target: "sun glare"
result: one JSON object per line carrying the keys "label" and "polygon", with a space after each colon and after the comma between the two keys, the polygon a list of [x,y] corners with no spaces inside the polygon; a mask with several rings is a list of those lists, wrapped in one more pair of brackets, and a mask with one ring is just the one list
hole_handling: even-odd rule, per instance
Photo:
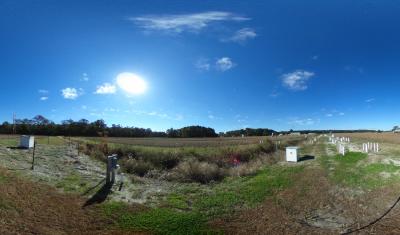
{"label": "sun glare", "polygon": [[135,74],[126,72],[118,74],[118,75],[116,79],[119,87],[126,92],[130,94],[136,95],[143,94],[147,89],[147,85],[145,81],[139,76]]}

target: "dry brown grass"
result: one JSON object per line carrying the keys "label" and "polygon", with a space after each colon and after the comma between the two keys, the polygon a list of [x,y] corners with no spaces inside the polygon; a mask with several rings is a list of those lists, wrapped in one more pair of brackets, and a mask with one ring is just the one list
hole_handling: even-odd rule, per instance
{"label": "dry brown grass", "polygon": [[[277,137],[263,136],[253,136],[249,137],[227,137],[205,138],[129,138],[111,137],[107,138],[108,143],[123,144],[142,146],[171,147],[213,147],[239,145],[246,145],[259,144],[260,140],[264,140],[267,138],[271,140],[278,140],[305,139],[301,136],[281,136]],[[100,142],[102,138],[92,137],[85,138],[96,142]]]}
{"label": "dry brown grass", "polygon": [[338,136],[349,137],[353,139],[365,140],[382,142],[398,144],[400,143],[400,133],[384,132],[380,133],[376,132],[369,132],[365,133],[335,133],[335,136]]}
{"label": "dry brown grass", "polygon": [[104,216],[100,207],[95,206],[84,208],[81,206],[85,203],[85,199],[76,195],[66,194],[61,194],[52,187],[38,183],[33,183],[27,180],[20,178],[0,168],[0,234],[39,234],[43,235],[72,234],[135,234],[118,230],[112,230],[112,221]]}

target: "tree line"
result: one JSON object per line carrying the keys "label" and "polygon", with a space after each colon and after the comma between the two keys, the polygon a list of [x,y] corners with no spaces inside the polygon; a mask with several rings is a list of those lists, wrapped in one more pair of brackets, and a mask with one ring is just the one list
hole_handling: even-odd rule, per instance
{"label": "tree line", "polygon": [[224,133],[220,133],[221,136],[232,137],[242,136],[272,136],[270,135],[275,134],[279,133],[271,129],[265,128],[246,128],[244,129],[235,130],[231,131],[228,131]]}
{"label": "tree line", "polygon": [[87,136],[94,137],[98,136],[121,137],[202,137],[218,137],[214,129],[200,126],[190,126],[177,129],[168,129],[166,132],[154,131],[149,128],[127,127],[123,127],[115,124],[108,126],[102,119],[91,122],[85,119],[81,119],[77,121],[71,119],[65,120],[60,123],[56,123],[48,119],[41,115],[38,115],[31,119],[15,119],[15,127],[12,123],[4,122],[0,125],[0,134],[17,134],[36,135],[59,136]]}
{"label": "tree line", "polygon": [[[98,136],[121,137],[160,137],[181,138],[204,137],[212,137],[259,136],[268,136],[280,134],[289,134],[294,132],[298,132],[302,134],[313,133],[321,134],[326,133],[341,133],[345,132],[349,133],[354,132],[380,132],[382,131],[370,130],[311,130],[283,131],[279,132],[266,128],[248,128],[217,133],[212,128],[199,126],[189,126],[178,129],[170,128],[164,132],[160,131],[154,131],[149,128],[129,127],[123,127],[120,125],[114,125],[108,126],[102,119],[91,122],[85,119],[81,119],[77,121],[71,119],[65,120],[60,123],[56,123],[48,119],[41,115],[38,115],[31,119],[19,119],[15,120],[15,133],[14,130],[14,124],[7,122],[3,122],[0,126],[0,134],[18,134],[37,135],[60,136],[88,136],[93,137]],[[393,129],[394,130],[400,129],[396,125]]]}

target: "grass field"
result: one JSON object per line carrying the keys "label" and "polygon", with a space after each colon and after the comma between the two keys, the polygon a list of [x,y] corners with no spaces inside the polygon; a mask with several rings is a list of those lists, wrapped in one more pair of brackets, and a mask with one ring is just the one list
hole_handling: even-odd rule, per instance
{"label": "grass field", "polygon": [[[33,195],[28,186],[12,189],[18,185],[41,185],[39,192],[52,192],[50,200],[71,200],[71,209],[64,214],[60,208],[57,221],[74,214],[77,220],[82,217],[82,231],[96,231],[101,234],[149,233],[156,234],[337,234],[351,228],[356,228],[373,220],[387,209],[394,202],[400,191],[400,147],[396,146],[397,137],[385,132],[379,139],[374,134],[364,133],[359,135],[345,134],[335,136],[351,136],[352,142],[345,145],[351,151],[342,156],[337,154],[336,147],[328,142],[328,138],[323,136],[280,137],[280,147],[265,138],[163,139],[156,138],[140,139],[107,138],[107,145],[99,138],[73,138],[55,137],[38,137],[37,156],[37,165],[33,171],[29,169],[32,151],[6,148],[17,145],[18,136],[0,136],[0,163],[3,168],[0,172],[0,184],[7,188],[0,192],[0,222],[7,225],[3,233],[11,232],[12,224],[17,222],[21,224],[17,231],[46,234],[76,231],[73,225],[78,223],[70,217],[67,223],[58,225],[54,220],[45,220],[48,209],[41,209],[45,204],[41,202],[31,210],[43,210],[43,215],[37,221],[45,230],[35,230],[29,226],[28,215],[33,212],[17,197],[2,193],[11,190],[32,194],[30,198],[43,197],[36,190]],[[110,153],[119,153],[124,175],[117,179],[118,183],[108,192],[102,185],[104,174],[104,156]],[[365,229],[364,233],[393,234],[399,233],[400,210],[396,207],[385,219]],[[303,161],[296,163],[288,163],[284,161],[282,148],[289,145],[299,145]],[[381,141],[381,153],[360,153],[361,143],[366,140]],[[17,212],[23,215],[20,220],[12,214]],[[59,207],[54,203],[50,207]],[[13,181],[20,182],[16,186]],[[175,141],[181,141],[177,146]],[[239,160],[232,163],[232,159]]]}

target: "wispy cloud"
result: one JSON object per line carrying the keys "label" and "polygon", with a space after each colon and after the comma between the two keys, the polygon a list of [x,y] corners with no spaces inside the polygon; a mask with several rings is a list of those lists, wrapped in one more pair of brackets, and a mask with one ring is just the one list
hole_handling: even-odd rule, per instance
{"label": "wispy cloud", "polygon": [[218,11],[208,11],[204,12],[189,14],[161,15],[147,15],[136,17],[128,18],[132,21],[137,25],[147,31],[161,31],[171,33],[181,33],[186,31],[191,32],[198,32],[203,29],[209,26],[212,22],[230,21],[234,21],[238,22],[243,21],[250,20],[250,18],[244,17],[230,12]]}
{"label": "wispy cloud", "polygon": [[217,60],[215,65],[217,69],[223,72],[231,69],[237,65],[230,59],[232,58],[227,57],[223,57],[218,59]]}
{"label": "wispy cloud", "polygon": [[89,78],[87,73],[83,73],[82,76],[81,81],[85,81],[85,82],[89,81]]}
{"label": "wispy cloud", "polygon": [[375,98],[370,98],[365,100],[366,103],[370,103],[375,101]]}
{"label": "wispy cloud", "polygon": [[112,84],[108,83],[105,83],[99,86],[97,86],[97,88],[95,92],[95,94],[112,94],[116,93],[116,86]]}
{"label": "wispy cloud", "polygon": [[296,70],[296,71],[282,75],[282,81],[284,85],[285,86],[289,89],[294,91],[298,91],[305,90],[308,88],[307,83],[308,80],[315,75],[313,72],[311,72],[303,70]]}
{"label": "wispy cloud", "polygon": [[49,91],[44,89],[40,89],[39,88],[38,93],[43,94],[48,94],[49,92]]}
{"label": "wispy cloud", "polygon": [[199,70],[205,71],[209,71],[211,66],[209,62],[208,63],[208,59],[202,58],[201,58],[197,60],[195,64],[195,67]]}
{"label": "wispy cloud", "polygon": [[42,101],[44,101],[48,100],[48,97],[47,96],[44,96],[40,97],[41,102]]}
{"label": "wispy cloud", "polygon": [[74,100],[79,97],[79,96],[83,94],[83,90],[81,87],[78,91],[76,88],[71,88],[67,87],[69,88],[65,88],[61,90],[61,95],[62,93],[63,98],[68,99]]}
{"label": "wispy cloud", "polygon": [[233,36],[227,39],[221,41],[230,41],[239,43],[243,43],[250,39],[256,38],[257,34],[254,29],[250,28],[243,28],[235,32]]}
{"label": "wispy cloud", "polygon": [[297,118],[291,118],[291,120],[289,120],[288,124],[291,125],[301,125],[299,126],[313,125],[320,121],[319,120],[315,120],[311,118],[303,118],[305,119]]}
{"label": "wispy cloud", "polygon": [[312,60],[318,60],[319,58],[319,56],[318,55],[314,55],[313,57],[312,55]]}
{"label": "wispy cloud", "polygon": [[333,117],[333,114],[329,113],[324,116],[328,117]]}
{"label": "wispy cloud", "polygon": [[132,113],[138,115],[144,115],[161,118],[162,119],[166,119],[180,121],[184,119],[184,116],[181,114],[177,114],[173,115],[173,114],[170,115],[166,113],[154,111],[136,110],[126,110],[123,112],[128,113]]}

